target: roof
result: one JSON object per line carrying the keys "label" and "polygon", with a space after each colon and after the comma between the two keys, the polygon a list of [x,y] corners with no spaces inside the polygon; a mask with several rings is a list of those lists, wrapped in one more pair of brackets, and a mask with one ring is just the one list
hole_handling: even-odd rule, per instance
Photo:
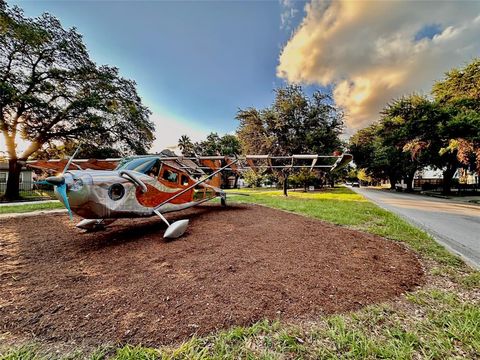
{"label": "roof", "polygon": [[[69,166],[68,170],[85,170],[89,169],[94,170],[111,170],[115,169],[118,164],[119,159],[76,159]],[[67,163],[68,159],[63,159],[59,160],[33,160],[27,162],[27,167],[30,168],[44,170],[50,170],[54,171],[59,172],[63,171]]]}
{"label": "roof", "polygon": [[[9,170],[9,166],[8,162],[4,162],[0,161],[0,170],[2,171],[7,170],[7,171]],[[22,171],[23,171],[27,170],[23,165],[22,167]]]}

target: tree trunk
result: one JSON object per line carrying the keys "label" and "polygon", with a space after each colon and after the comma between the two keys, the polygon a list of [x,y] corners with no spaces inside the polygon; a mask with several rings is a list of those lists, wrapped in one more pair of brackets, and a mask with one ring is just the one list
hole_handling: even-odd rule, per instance
{"label": "tree trunk", "polygon": [[397,180],[395,176],[391,175],[389,175],[390,187],[391,190],[395,190],[396,188],[395,189],[396,182]]}
{"label": "tree trunk", "polygon": [[288,174],[286,173],[284,173],[283,191],[284,196],[288,196]]}
{"label": "tree trunk", "polygon": [[445,171],[443,171],[443,194],[447,195],[451,193],[451,188],[452,180],[456,170],[456,167],[454,166],[447,165],[447,167]]}
{"label": "tree trunk", "polygon": [[239,176],[237,173],[235,173],[234,186],[233,185],[234,189],[237,189],[238,188],[238,184]]}
{"label": "tree trunk", "polygon": [[409,173],[406,177],[406,183],[407,187],[406,191],[409,192],[413,192],[413,183],[414,173],[410,174]]}
{"label": "tree trunk", "polygon": [[12,201],[20,199],[19,191],[20,175],[22,166],[17,159],[9,159],[9,169],[8,178],[6,186],[6,189],[4,197],[7,201]]}

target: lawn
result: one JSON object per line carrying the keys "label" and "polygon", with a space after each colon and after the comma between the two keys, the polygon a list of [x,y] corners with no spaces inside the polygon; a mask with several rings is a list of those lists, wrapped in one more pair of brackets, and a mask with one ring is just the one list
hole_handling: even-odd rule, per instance
{"label": "lawn", "polygon": [[20,197],[24,200],[30,200],[35,201],[33,200],[51,199],[55,199],[54,190],[49,190],[35,189],[33,190],[23,191],[22,189],[20,192]]}
{"label": "lawn", "polygon": [[[157,349],[128,345],[123,347],[101,346],[94,350],[79,349],[69,354],[67,358],[162,359],[222,359],[226,358],[267,359],[301,358],[324,359],[376,359],[411,359],[480,358],[480,273],[470,268],[435,242],[431,237],[392,214],[379,208],[345,187],[313,193],[290,192],[288,198],[283,197],[280,191],[248,190],[240,191],[250,196],[229,196],[229,202],[250,202],[294,212],[344,226],[380,235],[392,240],[401,242],[417,252],[425,268],[425,284],[418,290],[386,303],[366,307],[356,312],[329,316],[319,316],[308,323],[290,324],[264,320],[249,327],[237,327],[201,338],[195,337],[184,343]],[[2,359],[37,359],[62,357],[39,345],[29,344],[20,347],[5,349]]]}
{"label": "lawn", "polygon": [[32,203],[26,204],[19,203],[14,205],[0,205],[0,214],[26,213],[29,212],[43,210],[61,209],[65,207],[58,201],[53,202],[41,202],[33,204]]}

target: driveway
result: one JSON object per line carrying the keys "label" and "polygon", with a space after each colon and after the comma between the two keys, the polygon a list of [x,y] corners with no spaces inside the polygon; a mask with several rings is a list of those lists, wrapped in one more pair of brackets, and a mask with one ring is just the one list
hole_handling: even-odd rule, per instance
{"label": "driveway", "polygon": [[422,228],[450,250],[460,255],[467,262],[480,269],[480,206],[467,204],[444,199],[432,198],[426,196],[392,192],[382,190],[366,188],[353,188],[353,190],[372,201],[381,207],[397,214],[401,216],[411,223]]}

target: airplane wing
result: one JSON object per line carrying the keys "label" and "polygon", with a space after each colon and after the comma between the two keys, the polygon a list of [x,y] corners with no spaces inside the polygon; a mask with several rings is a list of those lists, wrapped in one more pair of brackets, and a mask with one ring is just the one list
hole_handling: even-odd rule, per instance
{"label": "airplane wing", "polygon": [[262,171],[268,169],[274,170],[295,169],[321,169],[325,171],[334,172],[339,170],[346,166],[351,162],[353,158],[351,154],[327,155],[305,154],[297,154],[288,156],[255,155],[231,156],[208,156],[186,157],[181,156],[171,157],[161,157],[162,162],[176,162],[178,166],[187,171],[212,170],[217,170],[221,168],[238,172],[247,170]]}
{"label": "airplane wing", "polygon": [[[68,170],[85,170],[89,169],[94,170],[112,170],[116,168],[121,159],[74,159],[70,164]],[[62,172],[68,162],[68,159],[54,159],[50,160],[28,160],[26,165],[30,168],[41,170],[48,172],[55,173]]]}
{"label": "airplane wing", "polygon": [[[348,154],[330,155],[304,154],[298,154],[287,156],[257,155],[227,156],[198,156],[194,157],[174,156],[165,156],[161,154],[153,155],[141,155],[128,157],[125,159],[118,158],[104,159],[74,159],[69,166],[69,170],[113,170],[122,161],[129,159],[149,157],[157,157],[164,163],[175,168],[183,170],[193,175],[203,176],[206,172],[215,171],[221,168],[237,172],[242,172],[247,170],[262,171],[269,169],[274,170],[303,169],[320,169],[325,171],[334,172],[339,170],[347,165],[352,159],[352,155]],[[54,173],[62,171],[66,165],[68,161],[67,159],[53,159],[51,160],[30,160],[26,162],[28,167]]]}

